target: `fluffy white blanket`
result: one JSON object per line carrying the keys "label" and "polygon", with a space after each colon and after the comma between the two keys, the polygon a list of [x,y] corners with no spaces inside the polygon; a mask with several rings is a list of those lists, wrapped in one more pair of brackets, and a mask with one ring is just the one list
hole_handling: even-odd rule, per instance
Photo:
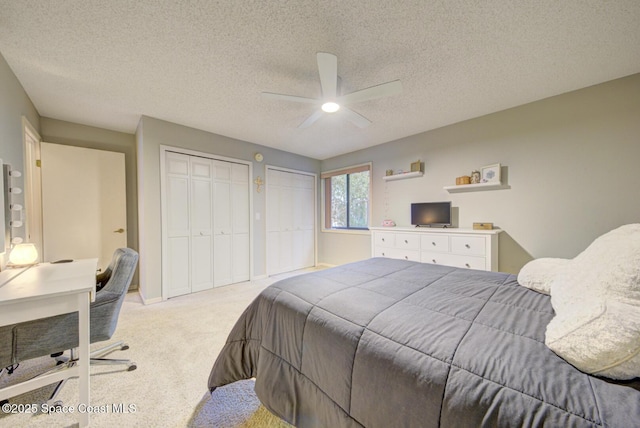
{"label": "fluffy white blanket", "polygon": [[595,375],[618,379],[628,379],[640,377],[640,224],[630,224],[618,228],[598,238],[586,249],[574,259],[562,262],[552,261],[533,261],[533,266],[523,267],[523,281],[535,289],[532,285],[543,290],[549,287],[552,305],[556,314],[547,327],[545,344],[557,354],[581,370]]}

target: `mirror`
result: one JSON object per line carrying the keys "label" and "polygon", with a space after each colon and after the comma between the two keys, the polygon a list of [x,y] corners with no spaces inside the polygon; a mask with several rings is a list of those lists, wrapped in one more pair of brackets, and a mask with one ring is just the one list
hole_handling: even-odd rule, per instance
{"label": "mirror", "polygon": [[9,240],[7,236],[8,228],[5,221],[6,217],[10,218],[10,216],[5,216],[5,206],[8,206],[7,198],[8,190],[5,186],[5,169],[1,158],[0,161],[0,188],[2,192],[0,199],[0,253],[4,253],[6,251]]}

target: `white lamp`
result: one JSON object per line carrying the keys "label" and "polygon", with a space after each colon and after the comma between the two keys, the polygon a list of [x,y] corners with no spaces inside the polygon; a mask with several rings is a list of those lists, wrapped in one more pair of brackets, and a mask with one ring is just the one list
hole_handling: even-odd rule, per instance
{"label": "white lamp", "polygon": [[9,257],[9,261],[11,265],[18,266],[26,266],[35,264],[38,258],[38,253],[36,248],[33,243],[21,243],[14,246],[11,251]]}

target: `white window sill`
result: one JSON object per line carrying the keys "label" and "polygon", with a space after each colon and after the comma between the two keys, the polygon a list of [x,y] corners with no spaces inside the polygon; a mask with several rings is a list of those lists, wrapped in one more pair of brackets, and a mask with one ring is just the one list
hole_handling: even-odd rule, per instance
{"label": "white window sill", "polygon": [[359,229],[329,229],[323,228],[322,227],[321,232],[326,233],[348,234],[361,235],[370,235],[371,233],[369,229],[365,230]]}

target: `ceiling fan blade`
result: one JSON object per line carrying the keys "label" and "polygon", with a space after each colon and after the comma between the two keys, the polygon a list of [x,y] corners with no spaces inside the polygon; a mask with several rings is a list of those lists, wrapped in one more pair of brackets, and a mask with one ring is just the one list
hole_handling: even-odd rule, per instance
{"label": "ceiling fan blade", "polygon": [[370,125],[372,122],[363,116],[348,108],[341,106],[340,112],[348,119],[357,126],[361,128],[364,128]]}
{"label": "ceiling fan blade", "polygon": [[306,128],[310,126],[314,123],[322,116],[323,112],[322,110],[316,110],[315,112],[310,115],[307,119],[298,126],[298,128]]}
{"label": "ceiling fan blade", "polygon": [[400,80],[393,81],[374,86],[364,89],[340,97],[336,100],[340,104],[349,104],[361,102],[398,94],[402,92],[402,85]]}
{"label": "ceiling fan blade", "polygon": [[317,55],[318,70],[321,83],[323,97],[325,101],[334,100],[336,96],[337,86],[337,58],[335,55],[328,53],[318,52]]}
{"label": "ceiling fan blade", "polygon": [[266,92],[262,92],[262,97],[266,99],[282,100],[298,102],[314,104],[319,104],[322,102],[316,99],[296,96],[292,95],[281,94]]}

